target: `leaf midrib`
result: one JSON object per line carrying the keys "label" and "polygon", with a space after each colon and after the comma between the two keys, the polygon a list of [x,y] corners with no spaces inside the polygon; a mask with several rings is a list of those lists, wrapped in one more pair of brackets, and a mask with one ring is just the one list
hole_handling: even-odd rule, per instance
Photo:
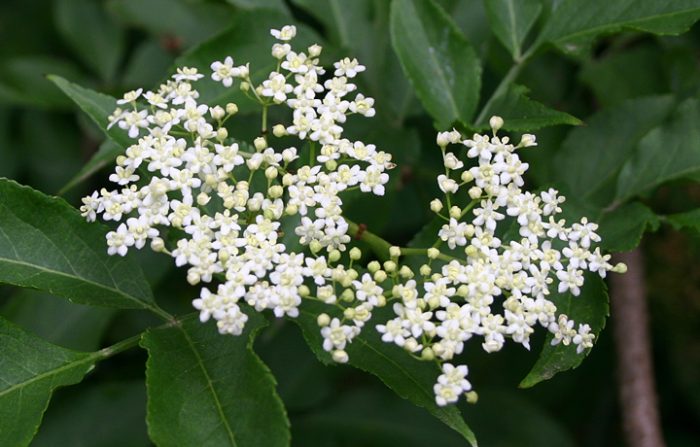
{"label": "leaf midrib", "polygon": [[224,412],[218,394],[213,385],[213,382],[204,364],[204,362],[189,335],[185,329],[181,327],[178,327],[183,334],[188,344],[188,346],[191,350],[196,358],[198,364],[206,380],[207,386],[211,394],[223,425],[225,428],[232,446],[237,446],[234,433]]}

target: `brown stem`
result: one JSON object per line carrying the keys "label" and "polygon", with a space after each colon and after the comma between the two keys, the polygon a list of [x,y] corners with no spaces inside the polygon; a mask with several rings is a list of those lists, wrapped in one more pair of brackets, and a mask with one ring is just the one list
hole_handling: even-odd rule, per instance
{"label": "brown stem", "polygon": [[628,271],[624,274],[614,274],[611,279],[611,298],[614,335],[618,361],[618,376],[623,425],[626,442],[629,447],[665,447],[661,429],[654,383],[654,375],[648,323],[647,299],[644,278],[643,256],[639,247],[633,251],[616,255],[615,261],[627,263]]}

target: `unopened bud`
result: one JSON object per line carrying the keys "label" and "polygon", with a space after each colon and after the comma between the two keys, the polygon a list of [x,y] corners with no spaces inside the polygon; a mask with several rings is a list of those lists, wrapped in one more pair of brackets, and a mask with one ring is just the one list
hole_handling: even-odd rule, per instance
{"label": "unopened bud", "polygon": [[324,327],[329,325],[331,320],[329,315],[325,313],[320,313],[317,318],[317,322],[320,327]]}
{"label": "unopened bud", "polygon": [[373,276],[374,280],[378,283],[380,283],[384,282],[387,278],[387,274],[386,272],[382,270],[379,270],[375,272]]}
{"label": "unopened bud", "polygon": [[257,151],[262,151],[267,148],[267,143],[265,138],[263,137],[257,137],[254,141],[254,146]]}
{"label": "unopened bud", "polygon": [[238,111],[238,106],[234,103],[227,103],[225,107],[226,113],[230,115],[235,115]]}
{"label": "unopened bud", "polygon": [[328,258],[330,262],[337,262],[341,257],[341,253],[339,250],[335,249],[329,253]]}
{"label": "unopened bud", "polygon": [[457,219],[460,217],[461,217],[462,210],[457,206],[452,206],[449,211],[450,218],[451,217]]}
{"label": "unopened bud", "polygon": [[469,197],[475,200],[480,198],[482,194],[482,189],[476,186],[474,186],[468,190]]}
{"label": "unopened bud", "polygon": [[401,256],[401,251],[400,247],[396,246],[391,246],[389,249],[389,253],[392,258],[397,258]]}
{"label": "unopened bud", "polygon": [[287,132],[285,126],[281,124],[276,124],[278,125],[273,126],[272,132],[274,136],[279,138],[287,135]]}
{"label": "unopened bud", "polygon": [[351,260],[356,261],[360,259],[362,255],[360,248],[354,247],[350,250],[349,255]]}
{"label": "unopened bud", "polygon": [[489,124],[494,134],[498,132],[502,127],[504,123],[504,120],[499,116],[492,116],[489,121]]}
{"label": "unopened bud", "polygon": [[430,202],[430,208],[432,212],[438,213],[442,210],[443,206],[442,202],[438,199],[436,198]]}
{"label": "unopened bud", "polygon": [[626,264],[621,262],[617,264],[612,268],[613,273],[614,272],[623,274],[626,273],[628,269]]}
{"label": "unopened bud", "polygon": [[440,255],[440,251],[436,248],[432,247],[427,249],[427,254],[429,258],[430,259],[435,259]]}
{"label": "unopened bud", "polygon": [[198,205],[203,206],[207,205],[211,199],[211,197],[207,194],[203,192],[201,192],[197,197],[197,201]]}
{"label": "unopened bud", "polygon": [[373,273],[379,270],[381,267],[380,263],[377,261],[371,261],[367,266],[368,269],[370,273]]}
{"label": "unopened bud", "polygon": [[332,356],[333,360],[338,363],[347,363],[349,359],[349,357],[346,351],[342,350],[337,350],[333,351]]}
{"label": "unopened bud", "polygon": [[422,276],[426,276],[430,275],[432,271],[431,267],[426,264],[423,264],[420,268],[420,273]]}

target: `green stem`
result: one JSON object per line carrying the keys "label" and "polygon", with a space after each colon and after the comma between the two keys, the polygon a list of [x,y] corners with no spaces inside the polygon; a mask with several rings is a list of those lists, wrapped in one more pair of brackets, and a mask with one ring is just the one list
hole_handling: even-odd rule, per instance
{"label": "green stem", "polygon": [[382,259],[389,259],[389,249],[392,245],[387,241],[363,228],[361,230],[359,225],[351,221],[346,218],[349,228],[349,235],[354,238],[361,240],[367,243],[375,254]]}
{"label": "green stem", "polygon": [[514,61],[514,63],[499,84],[485,104],[474,122],[475,126],[480,126],[486,119],[494,102],[502,96],[513,81],[515,80],[522,70],[527,62],[536,50],[537,46],[533,45],[529,50],[525,52],[522,56]]}
{"label": "green stem", "polygon": [[263,105],[262,114],[262,123],[261,132],[264,136],[267,132],[267,123],[268,111],[268,107],[267,105]]}
{"label": "green stem", "polygon": [[143,334],[139,332],[139,334],[133,336],[116,343],[110,346],[104,348],[96,352],[95,355],[100,360],[106,359],[118,354],[131,348],[137,346]]}
{"label": "green stem", "polygon": [[[401,252],[402,256],[426,256],[427,258],[427,253],[428,249],[424,248],[414,248],[402,247]],[[458,258],[441,253],[440,253],[437,258],[448,262],[455,260],[460,261]]]}

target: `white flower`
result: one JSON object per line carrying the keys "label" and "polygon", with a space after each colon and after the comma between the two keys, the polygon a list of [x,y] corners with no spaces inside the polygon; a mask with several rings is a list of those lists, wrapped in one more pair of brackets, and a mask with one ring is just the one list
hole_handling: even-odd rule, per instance
{"label": "white flower", "polygon": [[280,103],[284,102],[287,98],[288,93],[292,92],[293,88],[292,86],[286,83],[285,77],[281,74],[273,71],[269,76],[268,80],[263,81],[261,93],[264,96],[273,98],[275,102]]}
{"label": "white flower", "polygon": [[211,76],[214,81],[221,82],[225,87],[229,87],[233,84],[234,70],[233,61],[232,57],[229,56],[224,59],[224,62],[216,61],[210,65],[213,72]]}
{"label": "white flower", "polygon": [[458,191],[459,187],[456,181],[447,177],[446,175],[442,174],[438,176],[437,182],[438,180],[438,185],[441,191],[445,193],[455,193]]}
{"label": "white flower", "polygon": [[292,40],[296,36],[297,28],[293,25],[286,25],[281,28],[281,30],[271,29],[270,33],[273,37],[279,40],[286,41]]}

